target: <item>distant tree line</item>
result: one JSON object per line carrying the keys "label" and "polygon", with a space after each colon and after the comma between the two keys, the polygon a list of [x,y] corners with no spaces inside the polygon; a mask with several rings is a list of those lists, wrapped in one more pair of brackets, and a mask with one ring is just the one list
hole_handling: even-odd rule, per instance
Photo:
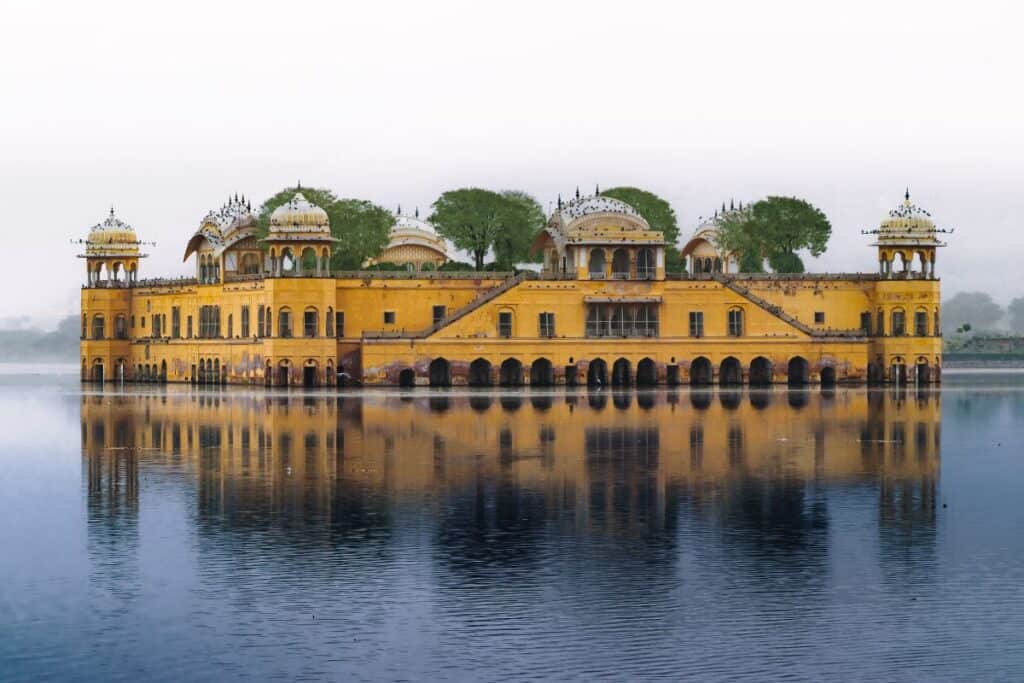
{"label": "distant tree line", "polygon": [[1005,319],[1009,332],[1016,334],[1024,334],[1024,297],[1014,298],[1005,309],[995,302],[989,294],[981,292],[961,292],[942,303],[942,330],[944,335],[999,334],[1000,325]]}
{"label": "distant tree line", "polygon": [[63,318],[54,332],[27,329],[9,330],[0,330],[0,354],[5,360],[14,362],[32,360],[42,361],[47,360],[74,360],[78,355],[80,336],[80,321],[77,314]]}

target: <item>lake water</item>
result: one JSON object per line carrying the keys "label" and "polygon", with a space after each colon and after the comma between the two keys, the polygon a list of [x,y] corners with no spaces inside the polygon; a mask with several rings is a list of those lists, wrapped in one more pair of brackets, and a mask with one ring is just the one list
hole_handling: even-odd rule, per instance
{"label": "lake water", "polygon": [[68,377],[17,372],[0,373],[0,678],[5,680],[456,679],[703,679],[1024,680],[1024,376],[949,374],[941,391],[837,390],[590,392],[367,391],[340,394],[155,387],[98,390]]}

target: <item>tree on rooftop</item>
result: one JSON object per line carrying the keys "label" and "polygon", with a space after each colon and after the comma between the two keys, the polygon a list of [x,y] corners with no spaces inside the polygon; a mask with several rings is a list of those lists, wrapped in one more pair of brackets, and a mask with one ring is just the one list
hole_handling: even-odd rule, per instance
{"label": "tree on rooftop", "polygon": [[767,259],[777,272],[804,272],[802,261],[796,252],[800,250],[807,250],[814,256],[818,256],[824,252],[831,233],[831,225],[824,213],[805,200],[787,197],[770,196],[741,211],[729,212],[720,222],[719,227],[721,248],[739,255],[741,262],[745,259],[751,264],[757,260]]}
{"label": "tree on rooftop", "polygon": [[479,188],[464,188],[445,192],[432,204],[433,212],[429,219],[439,234],[452,242],[458,248],[473,254],[475,270],[484,270],[486,253],[493,248],[502,266],[506,267],[525,258],[532,238],[543,226],[543,212],[532,197],[518,191],[495,192]]}
{"label": "tree on rooftop", "polygon": [[328,215],[332,236],[339,240],[332,247],[331,268],[335,270],[358,270],[366,259],[378,255],[387,244],[394,219],[389,211],[368,201],[359,199],[338,199],[331,190],[322,188],[290,187],[282,190],[263,202],[259,209],[257,234],[260,239],[265,238],[269,231],[270,216],[275,209],[290,200],[297,192],[301,192],[310,202],[324,209]]}
{"label": "tree on rooftop", "polygon": [[515,190],[506,190],[500,194],[508,203],[508,219],[504,229],[497,234],[493,244],[496,270],[512,270],[517,263],[542,260],[543,256],[540,252],[530,256],[529,249],[537,235],[545,228],[546,217],[540,204],[529,194]]}

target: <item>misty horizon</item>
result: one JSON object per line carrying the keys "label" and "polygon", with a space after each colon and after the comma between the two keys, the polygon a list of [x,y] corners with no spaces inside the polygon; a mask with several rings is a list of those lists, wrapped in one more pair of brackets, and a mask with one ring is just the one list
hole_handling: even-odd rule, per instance
{"label": "misty horizon", "polygon": [[769,195],[799,195],[827,213],[834,229],[826,253],[804,261],[812,272],[876,272],[877,260],[868,235],[911,188],[912,201],[931,212],[939,226],[954,229],[936,262],[944,299],[964,291],[988,291],[1001,306],[1024,294],[1014,283],[1024,232],[1019,229],[1024,171],[1024,96],[1013,85],[1022,50],[1016,35],[1024,10],[1011,2],[983,2],[967,11],[955,3],[864,3],[842,17],[812,2],[732,2],[696,7],[637,4],[627,13],[609,3],[475,7],[454,3],[304,7],[295,13],[271,3],[186,3],[157,22],[129,2],[70,5],[59,10],[0,0],[9,38],[0,47],[6,125],[0,128],[0,181],[7,211],[10,259],[1,280],[8,292],[32,291],[31,300],[7,295],[0,304],[0,316],[54,321],[77,310],[85,270],[74,244],[113,207],[151,246],[139,277],[192,275],[181,254],[202,217],[238,191],[257,203],[295,182],[426,214],[442,191],[466,186],[526,190],[548,210],[558,196],[627,184],[647,189],[671,202],[683,240],[724,201],[750,202]]}

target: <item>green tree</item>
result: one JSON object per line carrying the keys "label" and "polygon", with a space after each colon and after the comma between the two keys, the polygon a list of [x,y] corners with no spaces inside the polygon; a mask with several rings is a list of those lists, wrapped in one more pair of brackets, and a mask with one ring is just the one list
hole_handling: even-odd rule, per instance
{"label": "green tree", "polygon": [[1024,334],[1024,298],[1017,298],[1011,301],[1007,309],[1009,320],[1010,329],[1017,334]]}
{"label": "green tree", "polygon": [[463,188],[443,193],[433,204],[433,212],[429,219],[441,236],[449,240],[458,248],[473,254],[475,270],[484,270],[486,253],[493,248],[499,258],[511,261],[524,258],[532,238],[543,225],[543,214],[533,199],[522,193],[513,191],[499,193],[479,188]]}
{"label": "green tree", "polygon": [[327,211],[332,234],[338,241],[333,245],[331,267],[336,270],[358,270],[367,258],[378,255],[387,244],[394,219],[389,211],[368,201],[359,199],[338,199],[332,191],[324,188],[293,187],[284,189],[263,202],[259,210],[257,234],[261,239],[269,233],[270,216],[275,209],[290,200],[296,192],[300,192],[312,203]]}
{"label": "green tree", "polygon": [[515,190],[506,190],[501,193],[502,198],[506,200],[508,216],[503,230],[495,238],[493,246],[497,270],[512,270],[516,264],[526,261],[537,262],[543,258],[542,254],[530,254],[529,249],[537,235],[545,228],[546,217],[540,204],[529,194]]}
{"label": "green tree", "polygon": [[770,196],[741,211],[729,212],[720,222],[720,248],[738,254],[742,263],[753,265],[755,261],[767,260],[777,272],[803,272],[803,264],[796,252],[805,248],[814,256],[818,256],[824,252],[831,233],[831,225],[824,213],[806,201],[798,198]]}
{"label": "green tree", "polygon": [[1001,307],[993,301],[989,294],[981,292],[961,292],[942,303],[942,309],[941,322],[944,333],[951,333],[960,328],[967,328],[963,331],[977,330],[984,331],[992,329],[1002,318],[1004,313]]}

